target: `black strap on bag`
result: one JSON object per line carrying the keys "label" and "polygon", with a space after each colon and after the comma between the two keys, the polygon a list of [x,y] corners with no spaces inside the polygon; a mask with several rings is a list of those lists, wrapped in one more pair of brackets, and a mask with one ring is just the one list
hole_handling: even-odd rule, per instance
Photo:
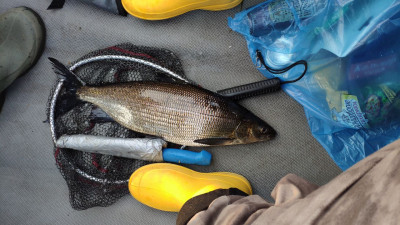
{"label": "black strap on bag", "polygon": [[65,0],[53,0],[47,9],[49,10],[52,9],[58,9],[63,8],[64,4],[65,4]]}
{"label": "black strap on bag", "polygon": [[[109,9],[107,10],[110,11],[114,13],[116,13],[122,16],[127,16],[128,14],[126,10],[124,8],[122,4],[121,0],[115,0],[115,4],[118,11],[119,12],[115,12],[115,10],[110,10],[107,6],[101,8],[105,9]],[[63,8],[64,4],[65,4],[65,0],[52,0],[52,1],[48,8],[46,9],[50,10],[55,9],[59,9]]]}
{"label": "black strap on bag", "polygon": [[124,8],[122,4],[121,0],[116,0],[116,4],[118,9],[118,14],[122,16],[127,16],[128,14],[126,10]]}

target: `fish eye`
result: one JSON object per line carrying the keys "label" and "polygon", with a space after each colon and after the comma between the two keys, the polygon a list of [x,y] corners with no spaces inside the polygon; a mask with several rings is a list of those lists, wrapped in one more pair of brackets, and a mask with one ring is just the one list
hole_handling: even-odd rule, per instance
{"label": "fish eye", "polygon": [[266,132],[267,134],[268,129],[266,127],[262,127],[264,128],[261,128],[261,133],[265,134]]}

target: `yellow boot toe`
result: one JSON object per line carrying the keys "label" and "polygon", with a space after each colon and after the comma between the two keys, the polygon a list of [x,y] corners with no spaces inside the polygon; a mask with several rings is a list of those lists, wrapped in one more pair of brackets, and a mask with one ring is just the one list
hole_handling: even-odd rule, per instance
{"label": "yellow boot toe", "polygon": [[132,174],[129,181],[129,189],[132,196],[140,202],[148,206],[165,211],[178,212],[186,201],[196,196],[218,189],[223,189],[236,188],[250,195],[252,191],[250,184],[247,179],[240,175],[226,172],[202,173],[194,171],[184,167],[173,164],[163,163],[157,163],[155,164],[151,164],[141,167]]}
{"label": "yellow boot toe", "polygon": [[232,8],[236,6],[242,2],[242,0],[122,0],[122,4],[126,11],[132,15],[139,18],[149,20],[159,20],[171,18],[185,13],[190,11],[199,9],[212,11],[223,10]]}

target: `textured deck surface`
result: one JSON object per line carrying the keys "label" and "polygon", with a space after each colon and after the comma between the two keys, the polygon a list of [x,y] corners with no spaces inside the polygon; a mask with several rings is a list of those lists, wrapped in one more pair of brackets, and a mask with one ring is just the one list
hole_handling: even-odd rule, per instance
{"label": "textured deck surface", "polygon": [[[76,0],[67,1],[63,10],[46,11],[51,0],[36,1],[22,0],[4,1],[0,4],[0,14],[13,7],[24,5],[33,8],[41,15],[47,27],[47,44],[43,55],[36,66],[25,76],[13,83],[9,89],[0,119],[0,217],[3,224],[175,224],[176,213],[161,212],[143,205],[128,195],[124,197],[115,204],[106,208],[98,207],[83,211],[75,211],[70,206],[67,186],[55,164],[49,124],[43,122],[46,118],[46,105],[49,93],[56,79],[47,57],[54,57],[65,63],[70,62],[91,51],[125,42],[168,49],[176,53],[182,61],[187,76],[204,87],[214,91],[263,79],[252,63],[243,37],[228,28],[227,19],[240,11],[240,6],[230,10],[218,12],[196,11],[165,21],[144,21],[130,16],[126,17],[117,16]],[[238,173],[246,177],[251,182],[255,194],[268,198],[276,182],[287,173],[295,173],[317,184],[324,184],[341,172],[317,141],[311,135],[302,107],[282,91],[276,93],[244,100],[242,104],[267,122],[277,130],[278,136],[273,141],[241,146],[207,148],[213,155],[212,165],[208,167],[190,167],[200,171],[226,171]],[[244,9],[259,3],[263,0],[245,0]]]}

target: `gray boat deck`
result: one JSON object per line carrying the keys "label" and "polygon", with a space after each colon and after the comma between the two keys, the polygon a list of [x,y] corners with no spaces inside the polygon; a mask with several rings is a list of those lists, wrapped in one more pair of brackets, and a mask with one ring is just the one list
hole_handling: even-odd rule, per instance
{"label": "gray boat deck", "polygon": [[[175,18],[163,21],[144,21],[131,16],[125,17],[114,15],[76,0],[67,1],[63,9],[51,11],[46,10],[51,0],[37,1],[19,0],[3,1],[0,5],[0,14],[15,6],[27,6],[32,8],[42,16],[47,28],[47,43],[43,54],[36,66],[10,86],[0,118],[0,216],[1,224],[169,224],[175,224],[176,213],[163,212],[144,206],[128,194],[113,205],[105,208],[97,207],[82,211],[74,211],[70,205],[67,185],[55,165],[49,124],[45,123],[47,99],[56,79],[47,57],[54,57],[65,63],[71,62],[85,54],[94,50],[126,42],[135,44],[169,49],[177,54],[182,62],[187,76],[204,87],[213,91],[264,79],[253,65],[249,56],[245,40],[241,35],[230,30],[227,24],[227,18],[232,17],[240,10],[240,6],[221,12],[194,11]],[[221,171],[235,172],[244,176],[251,182],[254,193],[268,199],[275,184],[280,178],[289,173],[294,173],[320,185],[324,184],[341,172],[321,146],[311,135],[302,107],[282,91],[276,93],[244,100],[241,103],[276,129],[278,133],[277,138],[269,142],[240,146],[207,148],[213,155],[212,165],[207,167],[194,166],[190,167],[202,172]],[[245,0],[243,7],[247,8],[263,1],[261,0]]]}

